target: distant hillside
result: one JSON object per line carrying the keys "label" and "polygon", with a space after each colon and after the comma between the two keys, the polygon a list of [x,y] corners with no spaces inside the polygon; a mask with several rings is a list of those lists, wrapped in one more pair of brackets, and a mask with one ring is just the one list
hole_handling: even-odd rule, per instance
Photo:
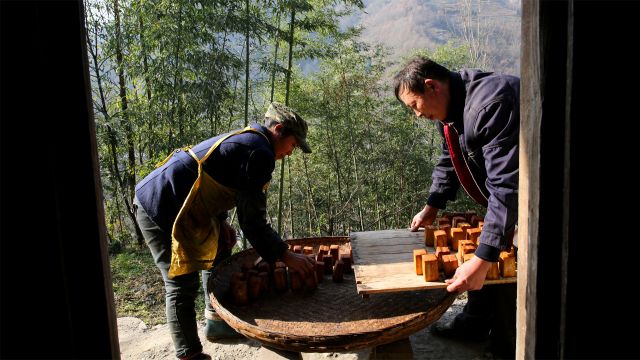
{"label": "distant hillside", "polygon": [[482,63],[485,70],[490,70],[518,74],[520,58],[520,27],[521,21],[520,2],[512,0],[460,0],[365,0],[366,7],[363,13],[347,19],[345,25],[355,25],[360,24],[364,26],[363,40],[374,43],[378,42],[394,49],[394,61],[415,49],[425,49],[432,50],[450,40],[463,40],[463,23],[470,20],[475,38],[480,50],[486,54]]}

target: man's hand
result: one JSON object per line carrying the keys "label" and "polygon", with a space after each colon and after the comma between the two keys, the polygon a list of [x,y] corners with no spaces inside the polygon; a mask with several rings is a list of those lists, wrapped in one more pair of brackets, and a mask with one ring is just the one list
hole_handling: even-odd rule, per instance
{"label": "man's hand", "polygon": [[303,279],[311,275],[315,270],[315,260],[311,259],[309,256],[292,252],[287,249],[281,257],[281,260],[291,269],[296,271],[301,274]]}
{"label": "man's hand", "polygon": [[421,211],[413,217],[410,228],[410,231],[417,231],[419,227],[427,225],[432,224],[436,217],[439,209],[426,205],[422,211]]}
{"label": "man's hand", "polygon": [[476,256],[465,262],[459,267],[458,267],[452,279],[444,280],[448,284],[447,291],[452,292],[456,291],[460,293],[471,290],[478,290],[482,288],[487,273],[490,268],[491,263]]}

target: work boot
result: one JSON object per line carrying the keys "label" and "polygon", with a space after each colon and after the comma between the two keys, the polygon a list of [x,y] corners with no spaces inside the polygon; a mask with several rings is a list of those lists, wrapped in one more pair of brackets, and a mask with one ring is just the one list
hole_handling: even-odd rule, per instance
{"label": "work boot", "polygon": [[460,314],[450,321],[445,323],[438,322],[432,325],[431,329],[431,333],[436,336],[447,338],[471,341],[483,341],[488,339],[490,331],[486,326],[476,325],[472,324],[472,321],[466,320]]}
{"label": "work boot", "polygon": [[213,341],[223,339],[232,339],[243,338],[243,335],[237,332],[231,327],[222,319],[218,320],[213,320],[207,319],[206,322],[207,322],[204,329],[204,334],[208,340]]}

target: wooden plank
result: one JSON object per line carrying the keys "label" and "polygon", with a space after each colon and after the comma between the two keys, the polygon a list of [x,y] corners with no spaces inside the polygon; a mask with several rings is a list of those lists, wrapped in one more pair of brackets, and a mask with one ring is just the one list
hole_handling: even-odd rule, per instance
{"label": "wooden plank", "polygon": [[[353,267],[356,281],[357,293],[364,295],[391,292],[446,288],[447,284],[444,281],[444,274],[441,273],[440,281],[432,282],[425,282],[423,276],[415,274],[415,268],[413,262],[413,249],[426,248],[429,253],[435,253],[435,248],[424,246],[424,231],[411,232],[407,229],[398,229],[394,230],[388,230],[364,232],[355,232],[351,234],[351,243],[354,263]],[[492,280],[486,280],[485,285],[517,282],[515,277]]]}

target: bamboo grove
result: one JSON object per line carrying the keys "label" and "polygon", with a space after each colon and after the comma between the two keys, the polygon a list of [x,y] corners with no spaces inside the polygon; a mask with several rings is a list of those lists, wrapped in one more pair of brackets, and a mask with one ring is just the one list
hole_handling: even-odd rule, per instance
{"label": "bamboo grove", "polygon": [[[288,103],[310,123],[308,140],[315,151],[311,154],[296,153],[276,166],[268,193],[268,214],[270,222],[286,238],[347,234],[351,231],[405,228],[425,203],[432,169],[439,155],[441,141],[433,125],[417,119],[395,99],[388,78],[398,67],[384,47],[359,41],[360,28],[340,28],[341,19],[363,9],[362,0],[294,0],[280,1],[256,0],[92,0],[84,4],[90,76],[108,235],[112,247],[144,245],[133,218],[132,205],[134,186],[173,150],[255,122],[260,122],[270,100]],[[445,45],[427,54],[452,69],[474,64],[463,42],[457,46]],[[462,192],[450,208],[465,209],[475,208]],[[311,72],[299,64],[316,64]],[[232,213],[235,228],[240,229]]]}

